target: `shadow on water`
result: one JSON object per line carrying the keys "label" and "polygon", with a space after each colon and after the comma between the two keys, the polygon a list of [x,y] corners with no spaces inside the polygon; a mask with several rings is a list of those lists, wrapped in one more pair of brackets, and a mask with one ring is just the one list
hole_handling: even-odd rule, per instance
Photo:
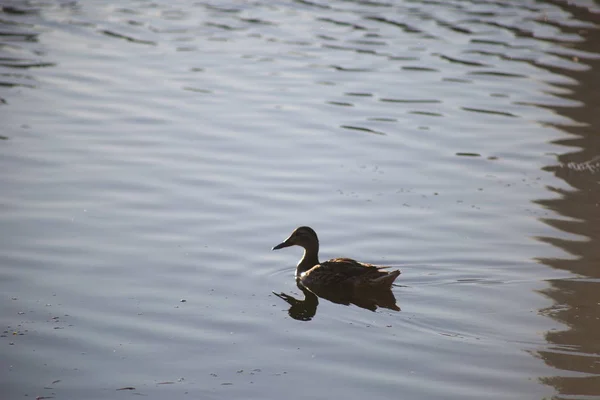
{"label": "shadow on water", "polygon": [[310,321],[315,315],[317,310],[319,297],[327,300],[333,303],[347,306],[352,304],[364,309],[375,311],[379,308],[384,308],[396,311],[400,311],[400,307],[397,306],[395,297],[391,289],[349,290],[342,287],[316,288],[311,291],[303,286],[297,279],[296,281],[297,287],[301,290],[305,297],[301,300],[287,294],[272,292],[278,297],[287,302],[291,306],[287,313],[294,319],[304,321]]}
{"label": "shadow on water", "polygon": [[[580,241],[553,237],[541,237],[540,239],[565,251],[573,257],[563,259],[551,258],[540,258],[541,262],[553,268],[577,274],[577,278],[551,280],[549,288],[541,292],[555,303],[541,313],[565,325],[566,330],[546,332],[545,337],[551,347],[536,354],[549,366],[568,372],[561,376],[552,376],[539,378],[543,383],[553,386],[561,398],[573,398],[570,396],[596,396],[600,395],[600,223],[600,125],[598,79],[600,68],[600,61],[596,55],[584,60],[589,68],[582,70],[561,69],[560,73],[569,76],[579,84],[569,87],[570,93],[561,97],[580,102],[581,106],[572,108],[552,108],[556,113],[567,117],[576,122],[573,126],[558,127],[573,136],[553,143],[578,150],[558,155],[559,164],[543,168],[570,185],[571,189],[548,188],[559,197],[535,201],[541,205],[552,210],[566,218],[542,220],[549,225],[569,234],[580,236]],[[588,54],[597,55],[600,48],[600,29],[560,26],[564,31],[582,36],[583,40],[572,44],[574,49]],[[566,2],[548,2],[558,5],[579,21],[598,24],[599,16],[591,11]]]}
{"label": "shadow on water", "polygon": [[318,305],[318,297],[301,285],[297,284],[298,288],[302,291],[305,297],[303,300],[298,299],[282,292],[280,293],[273,292],[273,294],[287,302],[290,306],[288,313],[291,318],[302,321],[310,321],[315,316]]}

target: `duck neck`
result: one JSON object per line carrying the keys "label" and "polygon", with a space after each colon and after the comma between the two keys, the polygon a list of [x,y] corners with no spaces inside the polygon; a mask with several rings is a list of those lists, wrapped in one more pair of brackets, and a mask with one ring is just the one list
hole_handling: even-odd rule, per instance
{"label": "duck neck", "polygon": [[318,255],[319,247],[318,243],[310,245],[304,248],[304,254],[302,258],[297,266],[296,275],[299,275],[315,266],[315,265],[319,264]]}

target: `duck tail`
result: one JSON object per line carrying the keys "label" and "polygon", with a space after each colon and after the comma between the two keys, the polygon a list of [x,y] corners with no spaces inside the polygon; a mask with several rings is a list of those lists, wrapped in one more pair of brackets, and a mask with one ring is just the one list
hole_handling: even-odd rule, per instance
{"label": "duck tail", "polygon": [[385,274],[385,275],[379,277],[371,280],[372,286],[374,287],[387,288],[391,288],[392,285],[396,278],[401,274],[400,270],[396,270]]}

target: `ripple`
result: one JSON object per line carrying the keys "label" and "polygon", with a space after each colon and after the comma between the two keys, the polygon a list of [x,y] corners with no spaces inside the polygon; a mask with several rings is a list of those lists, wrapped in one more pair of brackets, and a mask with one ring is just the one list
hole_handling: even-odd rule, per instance
{"label": "ripple", "polygon": [[346,102],[326,101],[328,102],[325,103],[338,106],[349,107],[354,107],[354,104]]}
{"label": "ripple", "polygon": [[152,41],[133,38],[133,37],[129,36],[109,30],[104,29],[106,30],[101,30],[99,31],[105,35],[115,38],[121,39],[126,41],[138,44],[152,45],[156,47],[157,43]]}
{"label": "ripple", "polygon": [[441,103],[441,101],[439,100],[417,99],[397,99],[385,98],[381,98],[378,100],[382,102],[397,103],[418,104],[434,104]]}
{"label": "ripple", "polygon": [[421,115],[427,116],[440,117],[444,116],[443,114],[434,112],[426,111],[410,111],[410,114]]}
{"label": "ripple", "polygon": [[370,93],[351,92],[346,92],[348,93],[343,93],[347,96],[365,97],[371,97],[374,95]]}
{"label": "ripple", "polygon": [[186,86],[187,87],[183,87],[183,90],[199,93],[209,94],[213,93],[210,89],[197,88]]}
{"label": "ripple", "polygon": [[525,75],[513,73],[506,72],[492,71],[474,71],[469,73],[470,75],[491,76],[501,77],[514,78],[527,78],[527,76]]}
{"label": "ripple", "polygon": [[407,71],[427,72],[439,72],[439,70],[432,68],[428,67],[414,66],[404,66],[400,68]]}
{"label": "ripple", "polygon": [[330,18],[317,18],[318,21],[330,23],[335,25],[342,26],[350,27],[356,30],[366,30],[366,28],[362,26],[355,24],[337,20]]}
{"label": "ripple", "polygon": [[422,31],[406,23],[402,22],[396,21],[382,17],[376,17],[372,16],[374,17],[369,17],[365,18],[368,20],[375,21],[381,23],[392,25],[396,27],[401,28],[404,32],[409,33],[422,33]]}
{"label": "ripple", "polygon": [[397,122],[398,120],[394,118],[378,117],[371,117],[373,118],[369,118],[367,119],[371,121],[388,122]]}
{"label": "ripple", "polygon": [[330,65],[330,68],[332,68],[338,71],[347,72],[369,72],[370,70],[371,69],[365,68],[358,68],[344,67],[336,65]]}
{"label": "ripple", "polygon": [[368,128],[356,126],[344,125],[339,126],[344,129],[351,130],[366,132],[379,135],[385,135],[385,133],[373,130]]}
{"label": "ripple", "polygon": [[441,54],[439,56],[440,58],[453,63],[456,63],[465,65],[470,66],[485,67],[489,67],[489,65],[480,62],[465,60],[460,59],[451,57]]}
{"label": "ripple", "polygon": [[507,117],[518,118],[518,116],[511,113],[501,111],[472,108],[466,107],[462,107],[460,108],[466,111],[478,113],[483,113],[487,114],[503,116]]}

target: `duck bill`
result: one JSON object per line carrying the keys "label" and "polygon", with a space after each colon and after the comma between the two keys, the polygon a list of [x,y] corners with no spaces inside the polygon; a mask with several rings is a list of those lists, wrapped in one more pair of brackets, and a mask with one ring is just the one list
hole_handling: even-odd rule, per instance
{"label": "duck bill", "polygon": [[292,244],[287,241],[285,241],[273,247],[272,250],[276,250],[292,246]]}

